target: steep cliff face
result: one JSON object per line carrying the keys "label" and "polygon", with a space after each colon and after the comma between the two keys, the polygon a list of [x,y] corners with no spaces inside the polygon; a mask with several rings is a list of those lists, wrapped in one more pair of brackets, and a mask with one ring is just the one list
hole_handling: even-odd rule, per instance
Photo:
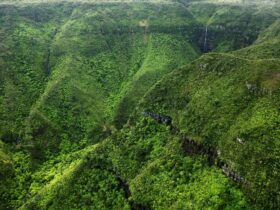
{"label": "steep cliff face", "polygon": [[128,209],[275,209],[280,205],[279,190],[279,101],[280,69],[279,6],[273,2],[266,3],[255,1],[135,1],[126,2],[76,1],[31,1],[3,1],[0,6],[0,187],[1,209],[55,209],[59,208]]}
{"label": "steep cliff face", "polygon": [[[216,149],[220,153],[220,157],[234,169],[244,176],[248,184],[243,186],[245,190],[249,192],[251,198],[262,206],[268,204],[271,209],[275,208],[279,204],[274,203],[280,198],[276,195],[279,190],[277,182],[279,178],[277,172],[279,152],[277,146],[279,142],[278,134],[279,110],[277,109],[280,81],[277,76],[279,72],[279,61],[267,59],[261,60],[249,60],[233,56],[229,54],[208,54],[197,60],[187,67],[175,71],[171,74],[167,76],[159,83],[147,94],[142,106],[172,116],[176,125],[181,128],[183,133],[198,142]],[[267,186],[267,180],[272,184]],[[172,100],[174,98],[179,100]]]}

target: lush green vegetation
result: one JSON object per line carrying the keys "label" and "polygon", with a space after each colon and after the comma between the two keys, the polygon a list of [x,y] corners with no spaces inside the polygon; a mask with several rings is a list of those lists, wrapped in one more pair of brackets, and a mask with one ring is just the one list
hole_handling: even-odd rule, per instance
{"label": "lush green vegetation", "polygon": [[[246,1],[132,1],[49,1],[31,0],[27,1],[3,1],[0,6],[0,209],[198,209],[277,209],[280,205],[280,150],[279,115],[280,93],[280,7],[272,2]],[[172,125],[161,124],[142,112],[148,111],[172,117]]]}

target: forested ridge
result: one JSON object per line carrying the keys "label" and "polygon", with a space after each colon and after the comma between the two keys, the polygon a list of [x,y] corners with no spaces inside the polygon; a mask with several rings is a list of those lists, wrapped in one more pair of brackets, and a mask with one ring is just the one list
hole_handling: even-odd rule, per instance
{"label": "forested ridge", "polygon": [[139,210],[162,209],[229,209],[280,209],[280,119],[279,113],[280,97],[280,5],[275,1],[241,0],[200,0],[106,1],[82,0],[78,1],[7,0],[0,2],[0,209],[132,209]]}

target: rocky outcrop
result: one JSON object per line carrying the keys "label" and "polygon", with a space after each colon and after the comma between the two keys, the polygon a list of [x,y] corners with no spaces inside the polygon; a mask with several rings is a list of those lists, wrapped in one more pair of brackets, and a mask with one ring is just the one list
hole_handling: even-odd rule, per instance
{"label": "rocky outcrop", "polygon": [[172,125],[172,118],[169,116],[164,115],[151,112],[147,111],[144,111],[143,114],[144,116],[148,116],[152,118],[158,122],[158,123],[168,125]]}
{"label": "rocky outcrop", "polygon": [[183,150],[184,151],[186,155],[203,155],[207,156],[207,159],[210,165],[215,165],[220,168],[221,168],[224,174],[235,182],[238,183],[246,183],[245,179],[239,174],[238,173],[233,171],[227,163],[219,158],[220,151],[217,151],[212,148],[210,148],[193,140],[187,139],[189,138],[184,137],[182,140],[182,144]]}

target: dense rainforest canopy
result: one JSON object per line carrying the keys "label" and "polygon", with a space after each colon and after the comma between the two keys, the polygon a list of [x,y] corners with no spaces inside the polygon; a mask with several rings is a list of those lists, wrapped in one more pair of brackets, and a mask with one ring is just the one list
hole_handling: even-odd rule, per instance
{"label": "dense rainforest canopy", "polygon": [[124,0],[2,0],[0,4],[0,209],[95,209],[174,210],[178,209],[199,210],[279,209],[280,203],[280,4],[277,0]]}

